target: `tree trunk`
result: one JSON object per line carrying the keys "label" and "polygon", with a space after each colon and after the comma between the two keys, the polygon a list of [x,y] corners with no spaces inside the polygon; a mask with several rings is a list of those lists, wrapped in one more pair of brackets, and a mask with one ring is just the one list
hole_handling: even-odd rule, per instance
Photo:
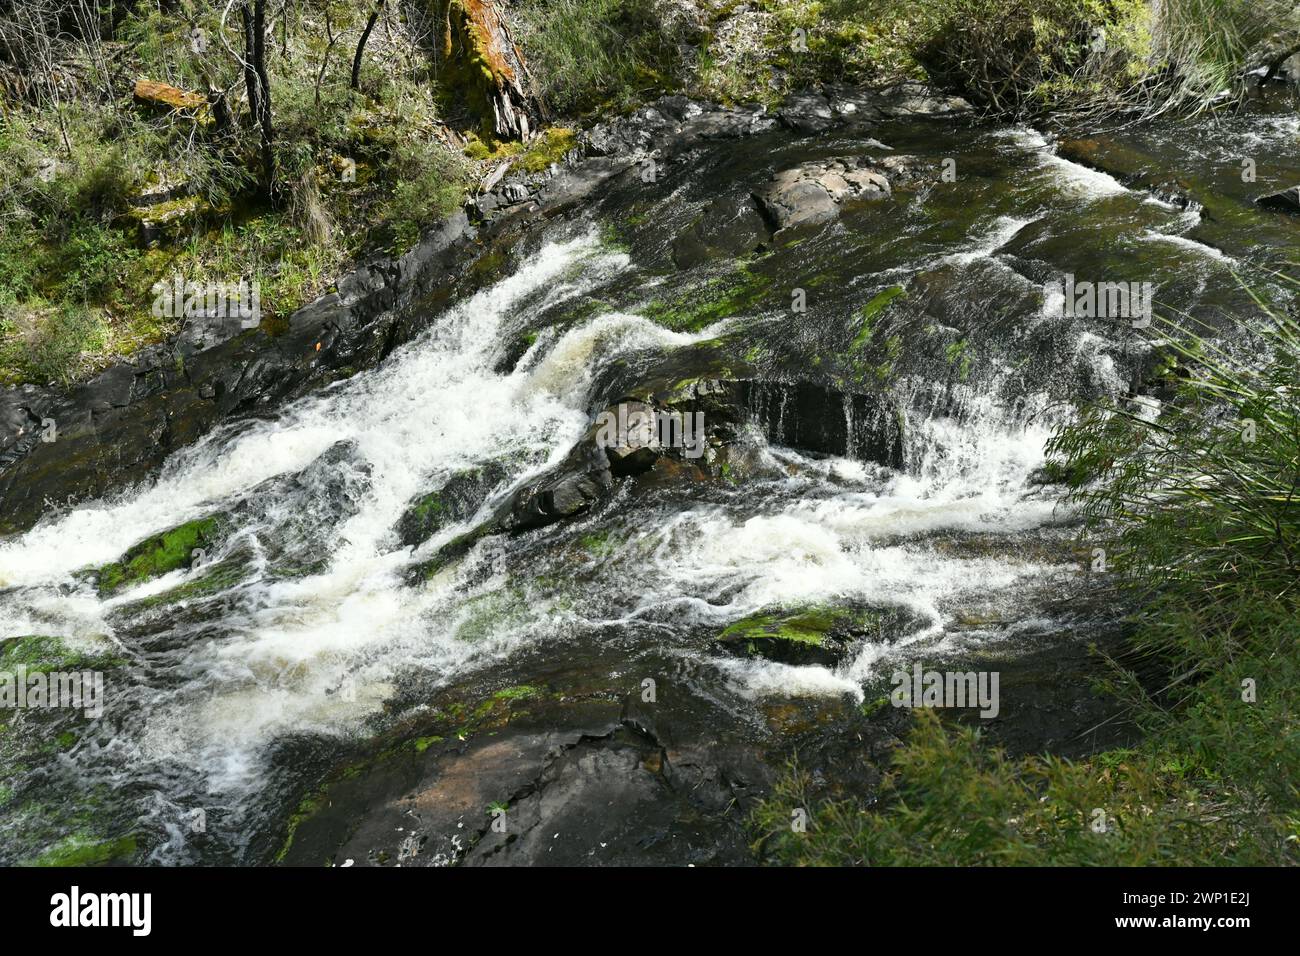
{"label": "tree trunk", "polygon": [[505,138],[527,138],[530,125],[527,96],[522,78],[527,72],[522,53],[512,39],[505,20],[491,0],[435,0],[435,19],[442,24],[439,50],[445,81],[462,95],[468,105],[496,135]]}
{"label": "tree trunk", "polygon": [[358,43],[353,59],[351,75],[351,89],[359,92],[360,73],[364,50],[367,42],[384,4],[384,0],[380,0],[376,5],[369,16]]}
{"label": "tree trunk", "polygon": [[269,79],[265,65],[265,24],[266,0],[250,0],[241,8],[245,37],[244,79],[254,120],[259,132],[263,187],[264,194],[268,200],[273,198],[276,189]]}

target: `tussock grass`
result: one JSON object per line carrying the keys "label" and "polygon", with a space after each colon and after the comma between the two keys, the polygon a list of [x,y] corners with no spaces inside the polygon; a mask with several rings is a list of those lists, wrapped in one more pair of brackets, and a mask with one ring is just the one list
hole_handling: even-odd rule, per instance
{"label": "tussock grass", "polygon": [[528,57],[535,90],[560,114],[575,115],[600,109],[618,111],[675,86],[680,57],[679,45],[694,37],[694,23],[666,4],[632,0],[520,0],[515,10],[520,26],[518,36]]}

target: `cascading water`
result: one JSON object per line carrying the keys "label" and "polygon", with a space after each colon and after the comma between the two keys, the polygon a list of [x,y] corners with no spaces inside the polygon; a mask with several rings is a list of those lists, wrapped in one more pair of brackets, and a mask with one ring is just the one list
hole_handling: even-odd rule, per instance
{"label": "cascading water", "polygon": [[[270,417],[228,424],[170,460],[155,483],[62,513],[0,545],[0,636],[58,634],[72,647],[121,660],[108,681],[109,708],[52,757],[25,759],[15,787],[80,806],[107,806],[108,830],[145,833],[148,859],[160,862],[248,860],[255,835],[273,824],[310,777],[294,765],[294,741],[364,737],[475,668],[505,666],[523,648],[547,647],[560,657],[590,643],[620,648],[652,643],[717,669],[725,694],[741,701],[823,694],[860,700],[891,657],[918,645],[937,653],[1022,632],[1064,627],[1049,605],[1081,572],[1070,550],[1069,516],[1035,479],[1051,430],[1069,415],[1061,393],[1124,394],[1139,352],[1127,331],[1066,323],[1038,291],[1054,271],[1111,268],[1118,253],[1098,241],[1090,263],[1074,259],[1107,216],[1125,225],[1124,255],[1159,249],[1151,270],[1196,275],[1170,295],[1192,306],[1230,284],[1231,256],[1182,235],[1186,214],[1061,157],[1034,131],[961,135],[1019,176],[1016,187],[975,183],[988,213],[952,234],[967,198],[936,214],[920,202],[895,232],[842,253],[848,277],[836,291],[852,311],[870,296],[859,283],[927,278],[953,290],[937,301],[954,315],[985,309],[1005,351],[966,373],[959,360],[967,340],[951,338],[943,374],[899,373],[887,389],[900,420],[901,468],[868,460],[865,411],[844,393],[846,458],[780,447],[748,429],[755,463],[750,480],[615,497],[615,507],[561,529],[483,538],[459,561],[412,585],[406,572],[479,523],[506,492],[559,463],[589,426],[593,387],[619,362],[712,341],[743,318],[781,338],[788,316],[739,316],[690,333],[669,331],[626,306],[545,330],[509,370],[498,371],[508,341],[539,317],[653,284],[629,255],[570,223],[508,277],[451,308],[380,366],[297,402]],[[758,658],[718,657],[699,636],[766,609],[846,603],[905,611],[895,633],[864,641],[838,666],[794,665]],[[220,545],[201,562],[103,596],[84,571],[117,560],[129,546],[180,524],[216,515],[222,522]],[[413,499],[464,470],[491,462],[503,469],[474,516],[447,524],[418,546],[404,546],[396,529]],[[30,858],[48,840],[31,829],[32,802],[4,811],[5,860]],[[788,396],[753,392],[750,410],[770,415],[769,434],[790,435]],[[210,822],[201,841],[185,823],[198,806]],[[972,296],[991,274],[999,285],[986,302]],[[601,543],[580,555],[573,544],[582,534]],[[855,256],[878,246],[879,266]],[[1048,371],[1027,379],[1031,358]],[[833,238],[814,251],[835,256]],[[792,285],[803,264],[791,258]]]}

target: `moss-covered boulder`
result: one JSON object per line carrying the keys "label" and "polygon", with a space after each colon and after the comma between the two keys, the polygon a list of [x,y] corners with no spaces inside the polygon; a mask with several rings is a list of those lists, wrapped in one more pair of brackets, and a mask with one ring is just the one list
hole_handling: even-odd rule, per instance
{"label": "moss-covered boulder", "polygon": [[195,550],[211,548],[215,544],[220,530],[220,521],[215,517],[211,516],[186,523],[135,545],[117,561],[101,567],[96,574],[100,595],[108,595],[179,568],[190,566]]}
{"label": "moss-covered boulder", "polygon": [[28,674],[95,669],[102,670],[122,663],[121,659],[109,653],[95,653],[71,646],[63,637],[45,635],[27,635],[0,639],[0,672],[11,672],[22,666]]}
{"label": "moss-covered boulder", "polygon": [[247,553],[242,553],[213,564],[205,565],[201,574],[192,575],[183,582],[165,591],[131,602],[131,606],[138,609],[173,605],[210,598],[234,587],[249,577],[252,572],[250,558]]}
{"label": "moss-covered boulder", "polygon": [[843,660],[856,641],[877,634],[880,620],[879,613],[868,609],[816,605],[792,609],[765,611],[743,618],[724,629],[716,638],[717,645],[731,653],[746,656],[759,656],[785,664],[833,666]]}
{"label": "moss-covered boulder", "polygon": [[427,540],[444,527],[469,518],[476,512],[491,491],[508,477],[507,467],[499,462],[490,462],[485,464],[455,472],[439,489],[416,498],[399,521],[397,528],[401,542],[407,546],[415,546]]}
{"label": "moss-covered boulder", "polygon": [[137,855],[137,840],[130,836],[114,839],[100,839],[89,833],[73,833],[53,844],[37,856],[21,861],[19,866],[42,867],[80,867],[130,864]]}

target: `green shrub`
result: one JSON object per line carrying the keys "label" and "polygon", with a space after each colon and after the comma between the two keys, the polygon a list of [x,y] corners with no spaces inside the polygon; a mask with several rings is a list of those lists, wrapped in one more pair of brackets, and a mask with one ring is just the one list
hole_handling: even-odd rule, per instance
{"label": "green shrub", "polygon": [[[1300,365],[1300,326],[1289,316],[1274,315],[1269,325],[1230,345],[1182,332],[1166,322],[1170,349],[1189,371],[1158,417],[1118,402],[1087,408],[1077,423],[1055,435],[1048,449],[1071,480],[1071,498],[1086,519],[1089,534],[1108,543],[1108,563],[1146,599],[1174,602],[1207,617],[1222,634],[1234,628],[1241,594],[1296,596],[1300,579]],[[1227,661],[1231,648],[1200,647],[1206,666],[1218,667]],[[1159,634],[1159,619],[1147,622]]]}
{"label": "green shrub", "polygon": [[1165,69],[1169,81],[1162,92],[1166,100],[1176,105],[1204,105],[1224,90],[1234,89],[1242,70],[1259,65],[1249,59],[1270,36],[1290,34],[1290,42],[1300,42],[1300,8],[1290,0],[1165,0],[1154,38],[1152,56],[1154,64]]}
{"label": "green shrub", "polygon": [[64,296],[69,299],[84,302],[100,302],[110,297],[129,270],[130,262],[139,253],[123,232],[85,219],[78,219],[72,224],[67,238],[61,245],[52,260],[60,275],[59,283]]}
{"label": "green shrub", "polygon": [[[976,730],[946,729],[932,711],[920,710],[906,745],[898,750],[885,792],[885,809],[872,809],[851,801],[814,802],[807,794],[811,778],[796,767],[782,780],[775,794],[761,805],[753,818],[760,835],[756,848],[770,862],[800,865],[943,866],[1008,865],[1101,865],[1204,864],[1222,860],[1233,851],[1223,841],[1237,842],[1229,827],[1213,826],[1226,807],[1202,795],[1178,774],[1162,772],[1158,757],[1133,751],[1115,751],[1092,763],[1074,763],[1049,757],[1012,758],[982,743]],[[1253,842],[1241,848],[1239,862],[1261,862],[1268,854]],[[801,808],[809,811],[806,833],[791,828],[792,811]]]}
{"label": "green shrub", "polygon": [[396,150],[393,160],[394,166],[402,171],[401,179],[393,189],[391,196],[382,208],[382,221],[392,239],[388,247],[394,252],[405,251],[417,242],[422,231],[438,220],[454,212],[464,199],[469,170],[462,158],[434,144],[405,143]]}
{"label": "green shrub", "polygon": [[963,93],[978,105],[997,112],[1018,114],[1061,111],[1079,113],[1162,112],[1169,109],[1202,109],[1223,92],[1233,88],[1260,42],[1277,31],[1300,30],[1300,11],[1284,0],[1169,0],[1157,5],[1141,0],[921,0],[902,16],[902,40],[936,83]]}
{"label": "green shrub", "polygon": [[[758,0],[746,15],[754,19],[734,35],[724,35],[719,22],[699,64],[700,81],[708,94],[730,100],[780,100],[785,94],[830,82],[875,83],[916,76],[969,98],[977,107],[1005,115],[1155,113],[1171,108],[1202,108],[1235,83],[1263,39],[1279,31],[1300,31],[1300,10],[1282,0],[1169,0],[1156,6],[1147,0],[912,0]],[[793,49],[796,29],[807,48]],[[736,13],[729,5],[719,17]]]}

